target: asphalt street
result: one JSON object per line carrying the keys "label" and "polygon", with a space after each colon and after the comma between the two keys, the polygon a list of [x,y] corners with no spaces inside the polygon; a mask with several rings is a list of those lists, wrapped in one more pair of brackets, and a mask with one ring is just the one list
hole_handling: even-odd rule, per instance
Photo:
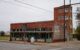
{"label": "asphalt street", "polygon": [[64,43],[59,44],[55,43],[57,44],[54,43],[50,44],[40,45],[28,44],[21,44],[11,43],[7,42],[9,43],[5,42],[0,42],[0,50],[80,50],[80,42],[78,42],[67,44],[69,43],[63,44]]}

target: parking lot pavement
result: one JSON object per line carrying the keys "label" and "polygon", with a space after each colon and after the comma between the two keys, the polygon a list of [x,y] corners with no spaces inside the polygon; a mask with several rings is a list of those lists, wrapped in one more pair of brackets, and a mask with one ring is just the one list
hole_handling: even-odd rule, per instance
{"label": "parking lot pavement", "polygon": [[15,43],[11,43],[7,42],[9,43],[5,42],[0,42],[0,50],[80,50],[80,42],[71,42],[67,43],[69,42],[65,43],[61,42],[63,43],[56,43],[48,44],[50,43],[43,45],[38,45],[30,44],[24,43],[26,44],[21,44],[17,43],[19,44]]}

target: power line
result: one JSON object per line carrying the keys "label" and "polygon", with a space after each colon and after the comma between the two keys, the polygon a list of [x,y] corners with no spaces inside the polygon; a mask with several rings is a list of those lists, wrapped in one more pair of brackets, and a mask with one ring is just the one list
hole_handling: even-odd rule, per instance
{"label": "power line", "polygon": [[3,2],[14,5],[26,8],[27,8],[29,7],[21,6],[22,5],[12,3],[8,1],[2,0],[2,2]]}
{"label": "power line", "polygon": [[72,4],[70,5],[76,5],[80,4],[80,3],[74,3]]}
{"label": "power line", "polygon": [[13,0],[22,4],[23,4],[33,7],[39,9],[49,12],[50,12],[52,11],[41,8],[37,6],[26,3],[22,2],[23,1]]}

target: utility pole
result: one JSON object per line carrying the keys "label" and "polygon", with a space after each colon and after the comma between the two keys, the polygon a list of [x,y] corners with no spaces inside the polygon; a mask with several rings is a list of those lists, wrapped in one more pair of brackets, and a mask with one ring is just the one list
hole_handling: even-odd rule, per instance
{"label": "utility pole", "polygon": [[65,0],[64,1],[64,42],[65,40],[65,28],[66,30],[65,25]]}
{"label": "utility pole", "polygon": [[70,5],[71,7],[71,0],[69,0]]}
{"label": "utility pole", "polygon": [[[65,36],[66,38],[66,28],[65,23],[66,25],[65,15],[66,17],[65,11],[65,7],[66,9],[65,4],[65,0],[63,1],[64,3],[64,25],[63,23],[64,27],[64,31],[63,29],[64,37],[64,41],[66,40]],[[77,5],[80,4],[80,3],[73,3],[72,5],[71,0],[69,0],[70,10],[71,12],[72,10],[71,6],[73,5]],[[71,15],[70,14],[70,16],[71,16]]]}
{"label": "utility pole", "polygon": [[[71,17],[72,19],[72,11],[71,0],[69,0],[69,13],[70,11],[69,18],[69,27],[71,25],[72,21]],[[68,35],[67,39],[68,37],[67,41],[70,41],[72,38],[72,33],[71,35],[72,31],[71,29],[68,34]],[[73,25],[72,24],[72,26],[73,26]],[[70,30],[70,27],[69,28]]]}

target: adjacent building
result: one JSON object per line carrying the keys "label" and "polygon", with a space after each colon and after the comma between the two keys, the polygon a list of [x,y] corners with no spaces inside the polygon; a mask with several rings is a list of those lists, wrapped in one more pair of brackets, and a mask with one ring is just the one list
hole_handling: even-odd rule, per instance
{"label": "adjacent building", "polygon": [[78,26],[80,26],[80,7],[78,7],[77,10],[77,16],[76,17]]}

